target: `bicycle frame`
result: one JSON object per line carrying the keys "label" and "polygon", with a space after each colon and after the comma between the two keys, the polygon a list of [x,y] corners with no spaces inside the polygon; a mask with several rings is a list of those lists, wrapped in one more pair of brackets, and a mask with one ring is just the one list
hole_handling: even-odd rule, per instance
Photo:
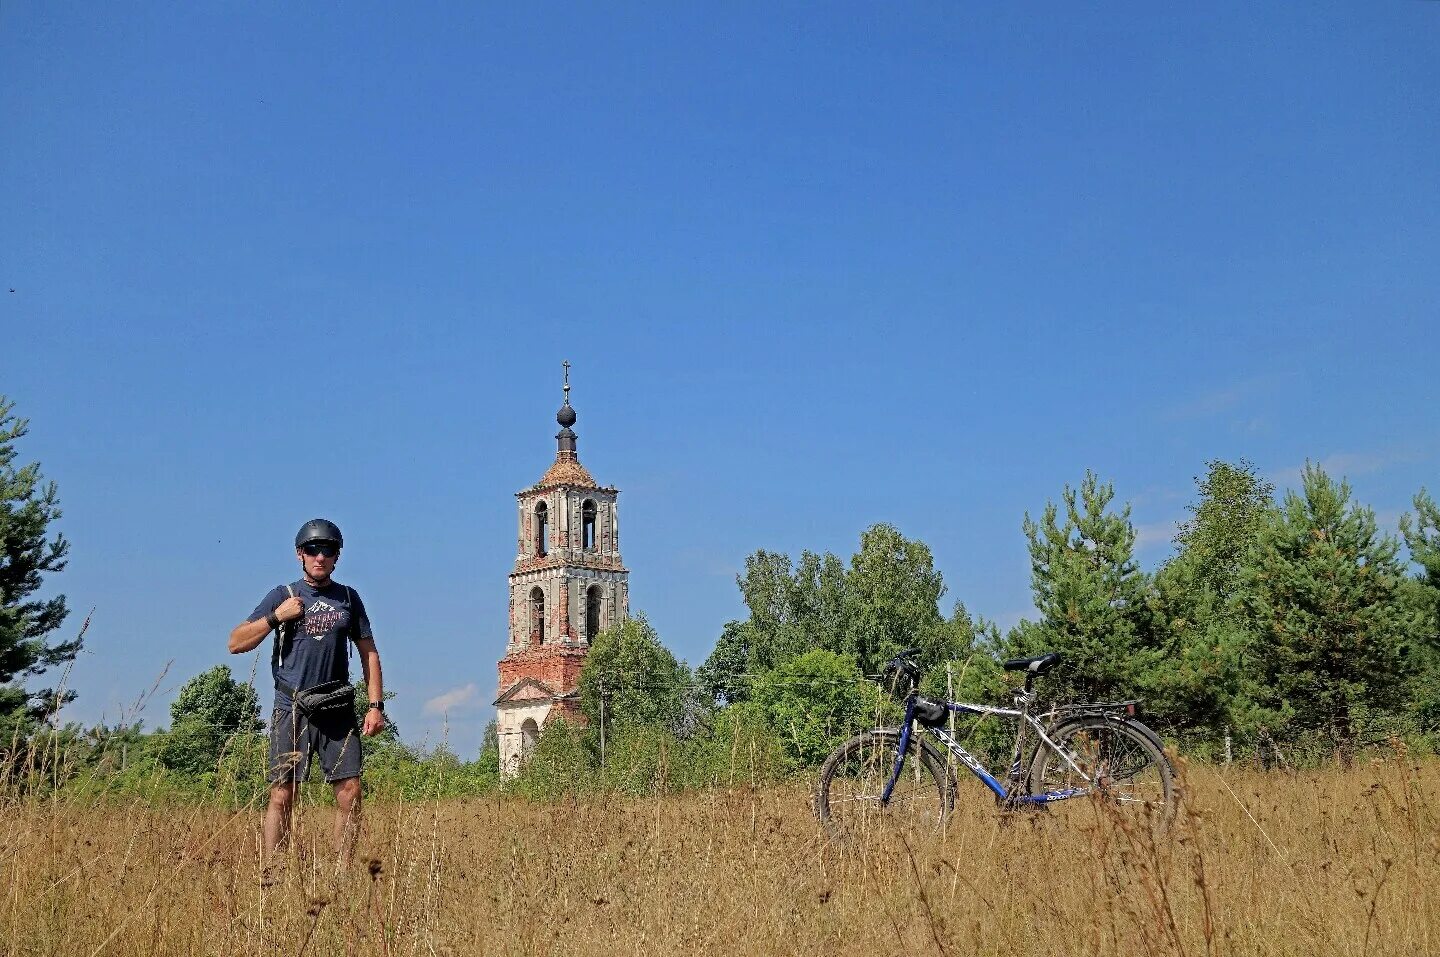
{"label": "bicycle frame", "polygon": [[[1075,773],[1089,781],[1090,775],[1081,768],[1068,751],[1054,742],[1046,732],[1045,726],[1026,709],[1016,709],[945,701],[937,702],[953,713],[996,716],[1021,720],[1017,728],[1016,743],[1010,771],[1008,788],[989,771],[981,762],[968,752],[945,730],[935,727],[925,727],[925,731],[944,745],[947,751],[988,787],[999,801],[1012,805],[1049,803],[1092,793],[1091,787],[1058,790],[1038,795],[1019,794],[1025,730],[1027,725],[1034,729],[1041,742],[1059,754]],[[903,770],[906,755],[915,726],[916,697],[912,694],[907,699],[905,717],[895,764],[879,800],[882,806],[887,805]]]}

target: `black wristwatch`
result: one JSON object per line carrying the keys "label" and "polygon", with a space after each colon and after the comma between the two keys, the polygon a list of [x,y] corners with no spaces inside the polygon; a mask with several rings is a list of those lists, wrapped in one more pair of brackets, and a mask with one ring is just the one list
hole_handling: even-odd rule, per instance
{"label": "black wristwatch", "polygon": [[371,701],[369,704],[369,709],[373,710],[377,710],[383,713],[385,709],[383,701]]}

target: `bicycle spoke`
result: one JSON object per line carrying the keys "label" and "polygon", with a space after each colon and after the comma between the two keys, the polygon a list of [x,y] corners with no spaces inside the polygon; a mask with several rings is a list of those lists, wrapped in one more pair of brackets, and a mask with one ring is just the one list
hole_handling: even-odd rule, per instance
{"label": "bicycle spoke", "polygon": [[[1055,743],[1064,753],[1043,747],[1032,765],[1030,785],[1032,793],[1078,792],[1075,797],[1085,794],[1130,809],[1129,813],[1150,816],[1162,821],[1167,818],[1173,806],[1173,774],[1163,753],[1144,735],[1127,724],[1100,717],[1078,719],[1056,732]],[[1050,802],[1054,806],[1066,802]]]}
{"label": "bicycle spoke", "polygon": [[817,794],[817,808],[828,831],[837,836],[852,835],[887,821],[889,825],[930,830],[939,827],[945,816],[945,796],[934,768],[914,750],[909,754],[888,800],[882,803],[881,797],[895,765],[899,737],[889,732],[869,732],[850,740],[826,762]]}

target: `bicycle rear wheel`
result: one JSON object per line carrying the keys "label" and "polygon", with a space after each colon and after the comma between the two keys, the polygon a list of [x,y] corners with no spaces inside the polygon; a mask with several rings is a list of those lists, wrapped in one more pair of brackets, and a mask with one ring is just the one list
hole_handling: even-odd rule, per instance
{"label": "bicycle rear wheel", "polygon": [[1102,800],[1125,816],[1145,820],[1161,828],[1169,823],[1175,809],[1177,796],[1174,769],[1155,734],[1135,720],[1095,714],[1074,719],[1062,724],[1048,735],[1080,767],[1078,772],[1064,756],[1042,741],[1031,760],[1028,782],[1030,795],[1076,791],[1081,792],[1069,801],[1053,801],[1045,805],[1055,810],[1085,794]]}
{"label": "bicycle rear wheel", "polygon": [[943,824],[953,798],[945,783],[948,777],[943,763],[912,736],[902,772],[887,802],[882,805],[881,796],[894,767],[900,741],[899,732],[877,730],[860,733],[837,748],[822,765],[815,797],[815,810],[824,828],[834,837],[857,837],[876,830],[899,829],[915,832],[937,832]]}

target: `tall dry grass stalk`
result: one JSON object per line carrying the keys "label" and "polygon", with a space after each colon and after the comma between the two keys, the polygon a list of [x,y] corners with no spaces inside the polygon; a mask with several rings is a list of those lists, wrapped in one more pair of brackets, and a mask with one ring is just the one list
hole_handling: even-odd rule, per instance
{"label": "tall dry grass stalk", "polygon": [[0,951],[7,955],[490,954],[1110,954],[1423,955],[1440,953],[1440,837],[1433,794],[1440,785],[1440,761],[1396,758],[1340,770],[1268,775],[1194,765],[1184,772],[1185,805],[1171,830],[1160,839],[1086,804],[1065,815],[1002,816],[979,788],[963,787],[956,813],[944,835],[901,834],[837,847],[819,834],[803,789],[729,790],[666,798],[532,803],[515,799],[370,805],[357,865],[337,876],[330,858],[327,808],[304,812],[289,862],[277,885],[261,887],[258,811],[170,810],[28,797],[0,806]]}

